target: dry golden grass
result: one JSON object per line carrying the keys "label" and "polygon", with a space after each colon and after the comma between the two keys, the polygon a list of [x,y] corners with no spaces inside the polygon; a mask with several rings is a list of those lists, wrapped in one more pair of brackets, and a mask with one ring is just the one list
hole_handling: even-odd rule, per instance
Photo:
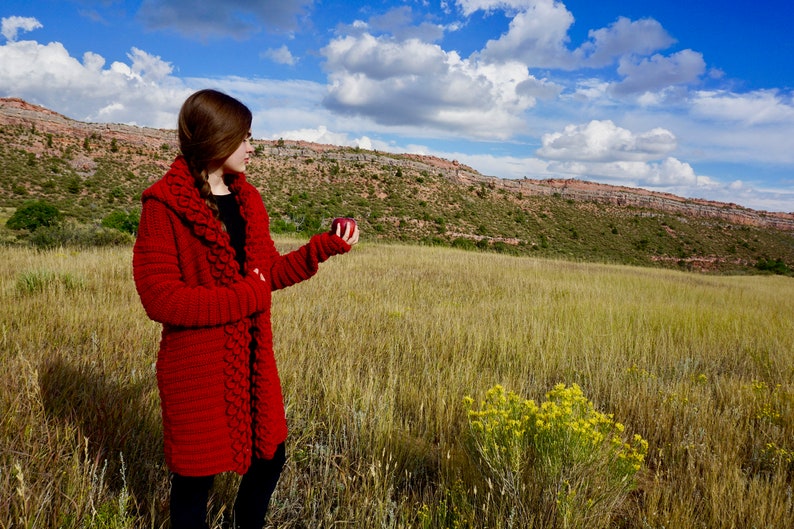
{"label": "dry golden grass", "polygon": [[[274,498],[269,523],[275,527],[511,527],[510,508],[486,485],[466,447],[468,429],[463,397],[480,399],[495,383],[537,401],[557,383],[578,384],[597,407],[649,441],[649,453],[639,486],[613,516],[617,528],[791,527],[794,519],[794,354],[794,281],[783,277],[718,277],[671,271],[529,259],[435,248],[362,244],[350,254],[324,263],[318,277],[274,295],[274,335],[291,428],[288,466]],[[168,481],[160,446],[159,408],[154,371],[159,326],[146,319],[131,281],[131,249],[38,252],[19,248],[0,248],[0,527],[166,527]],[[234,496],[235,476],[219,478],[210,509],[218,528]],[[537,513],[537,527],[548,527],[554,513]],[[278,241],[283,250],[295,246],[296,241]]]}

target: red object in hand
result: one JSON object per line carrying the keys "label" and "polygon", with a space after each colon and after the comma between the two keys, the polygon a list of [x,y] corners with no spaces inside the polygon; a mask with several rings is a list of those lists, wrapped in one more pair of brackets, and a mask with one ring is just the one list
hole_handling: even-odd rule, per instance
{"label": "red object in hand", "polygon": [[356,225],[355,219],[342,217],[333,219],[330,230],[332,234],[337,234],[337,227],[340,227],[339,234],[343,236],[347,229],[348,225],[350,225],[350,233],[352,234],[355,229]]}

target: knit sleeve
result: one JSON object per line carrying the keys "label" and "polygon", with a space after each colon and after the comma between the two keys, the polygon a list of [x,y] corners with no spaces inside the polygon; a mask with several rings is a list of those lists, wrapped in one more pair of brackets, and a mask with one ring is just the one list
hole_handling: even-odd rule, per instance
{"label": "knit sleeve", "polygon": [[252,261],[248,267],[258,266],[261,270],[267,270],[272,290],[285,288],[312,277],[318,270],[320,264],[335,255],[349,252],[352,247],[339,236],[327,232],[314,235],[308,243],[293,251],[282,255],[277,250],[269,232],[269,217],[260,194],[251,185],[240,186],[240,194],[246,205],[247,222],[256,227],[256,236],[246,243],[250,245]]}
{"label": "knit sleeve", "polygon": [[293,251],[280,256],[271,241],[270,249],[273,264],[270,269],[271,287],[274,290],[288,287],[313,276],[319,268],[319,264],[335,255],[348,252],[351,248],[340,236],[326,232],[312,236],[308,243]]}
{"label": "knit sleeve", "polygon": [[[133,251],[133,274],[136,287],[146,313],[152,320],[169,325],[188,327],[200,327],[220,325],[236,321],[268,308],[270,303],[270,290],[267,284],[253,274],[223,286],[215,285],[190,285],[184,280],[174,223],[179,223],[164,204],[156,200],[147,200],[142,210],[138,234]],[[201,244],[196,239],[194,244]]]}

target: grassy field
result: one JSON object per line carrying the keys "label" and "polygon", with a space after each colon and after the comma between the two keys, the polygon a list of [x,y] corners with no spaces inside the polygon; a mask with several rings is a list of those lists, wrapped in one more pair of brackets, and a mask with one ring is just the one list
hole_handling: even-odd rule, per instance
{"label": "grassy field", "polygon": [[[448,528],[567,527],[663,528],[790,528],[794,522],[794,280],[780,276],[720,277],[683,272],[533,259],[429,247],[361,244],[349,255],[326,262],[315,279],[274,294],[274,335],[291,428],[288,464],[274,499],[268,527]],[[168,478],[161,451],[159,408],[154,369],[160,327],[146,318],[131,282],[131,248],[47,251],[3,247],[0,266],[0,528],[167,527]],[[625,426],[625,439],[638,435],[649,444],[639,473],[619,483],[620,490],[606,502],[593,494],[612,485],[603,469],[568,461],[536,489],[529,480],[545,462],[536,457],[518,469],[517,488],[499,480],[475,445],[469,407],[478,405],[495,386],[538,403],[559,383],[579,387],[596,411]],[[210,507],[213,527],[221,527],[234,496],[236,476],[218,478]],[[283,239],[282,250],[298,244]]]}

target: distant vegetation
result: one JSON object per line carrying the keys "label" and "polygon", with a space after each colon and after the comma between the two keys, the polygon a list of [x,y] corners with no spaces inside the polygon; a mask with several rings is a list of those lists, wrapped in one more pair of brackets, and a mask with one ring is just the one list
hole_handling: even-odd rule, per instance
{"label": "distant vegetation", "polygon": [[[256,154],[248,170],[249,178],[263,193],[274,233],[305,237],[327,228],[334,216],[354,216],[360,223],[364,240],[440,246],[517,255],[731,273],[762,273],[791,274],[794,267],[794,232],[736,224],[724,220],[690,217],[651,209],[574,200],[558,195],[526,195],[483,183],[467,184],[455,183],[439,167],[415,162],[407,157],[357,149],[328,147],[318,150],[283,141],[255,142]],[[4,208],[6,218],[32,200],[57,208],[63,219],[61,226],[71,226],[71,235],[35,239],[30,229],[20,231],[4,223],[0,230],[0,241],[7,243],[74,243],[82,245],[126,243],[129,238],[95,234],[100,229],[135,235],[142,191],[163,174],[177,153],[173,141],[154,140],[147,144],[84,129],[83,135],[38,132],[35,124],[27,125],[0,125],[0,208]]]}
{"label": "distant vegetation", "polygon": [[34,231],[39,228],[43,227],[56,226],[61,222],[62,215],[58,208],[43,201],[34,201],[24,204],[16,210],[6,222],[6,226],[13,230],[21,230]]}

